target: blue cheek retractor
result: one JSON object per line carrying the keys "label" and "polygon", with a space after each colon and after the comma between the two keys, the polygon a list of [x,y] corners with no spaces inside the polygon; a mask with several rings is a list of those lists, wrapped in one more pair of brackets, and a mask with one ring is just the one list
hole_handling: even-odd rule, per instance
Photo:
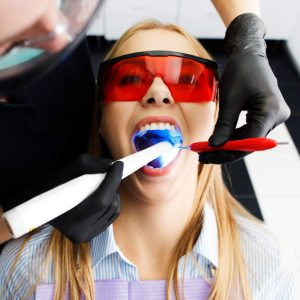
{"label": "blue cheek retractor", "polygon": [[140,151],[153,145],[163,141],[168,141],[173,145],[173,149],[167,154],[163,155],[147,164],[147,166],[155,168],[163,168],[175,159],[181,149],[177,148],[182,145],[182,135],[179,129],[175,128],[175,130],[162,129],[148,130],[140,132],[136,132],[133,137],[133,143],[137,151]]}

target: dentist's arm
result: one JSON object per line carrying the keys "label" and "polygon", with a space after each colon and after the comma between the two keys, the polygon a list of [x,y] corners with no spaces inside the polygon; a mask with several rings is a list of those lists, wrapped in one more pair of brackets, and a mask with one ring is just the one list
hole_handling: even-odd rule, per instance
{"label": "dentist's arm", "polygon": [[222,20],[226,27],[230,26],[229,25],[233,20],[235,18],[239,15],[246,13],[253,13],[259,16],[260,16],[260,9],[259,0],[211,0],[211,1],[215,7],[219,14]]}
{"label": "dentist's arm", "polygon": [[[229,55],[229,59],[219,82],[220,100],[220,107],[218,119],[213,134],[209,140],[211,146],[220,146],[230,139],[242,139],[254,137],[264,137],[275,127],[287,120],[290,114],[290,110],[285,101],[278,87],[277,80],[270,67],[266,52],[266,44],[264,38],[267,30],[259,16],[259,4],[258,0],[212,0],[222,19],[226,26],[228,26],[225,37],[225,50]],[[219,151],[215,152],[203,153],[199,156],[199,160],[204,163],[214,163],[218,164],[234,162],[242,158],[250,152],[233,152]],[[239,115],[242,110],[247,111],[247,124],[238,129],[235,129]]]}

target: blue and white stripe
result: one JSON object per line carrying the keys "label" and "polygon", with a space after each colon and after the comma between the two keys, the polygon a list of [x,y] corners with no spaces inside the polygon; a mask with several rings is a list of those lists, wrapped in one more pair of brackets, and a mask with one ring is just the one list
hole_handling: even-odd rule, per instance
{"label": "blue and white stripe", "polygon": [[[296,278],[295,261],[285,254],[281,245],[273,235],[263,226],[241,217],[236,217],[238,225],[245,259],[249,267],[248,276],[254,300],[296,300],[300,299],[296,294]],[[22,299],[37,279],[37,275],[44,265],[44,254],[49,236],[54,228],[50,226],[44,226],[41,231],[32,237],[25,248],[12,273],[11,271],[24,238],[7,243],[0,257],[0,278],[1,300],[13,299],[18,300]],[[93,271],[95,280],[108,280],[115,279],[129,281],[139,280],[137,267],[123,255],[115,241],[112,224],[109,228],[91,241]],[[210,207],[206,206],[205,210],[203,230],[190,255],[187,256],[185,271],[183,275],[184,257],[180,260],[179,269],[180,275],[189,278],[212,277],[214,268],[218,268],[218,234],[215,216]],[[52,267],[50,267],[43,277],[42,283],[53,283]],[[195,258],[200,268],[195,267]],[[35,294],[29,299],[34,299]],[[17,294],[11,294],[16,290]]]}

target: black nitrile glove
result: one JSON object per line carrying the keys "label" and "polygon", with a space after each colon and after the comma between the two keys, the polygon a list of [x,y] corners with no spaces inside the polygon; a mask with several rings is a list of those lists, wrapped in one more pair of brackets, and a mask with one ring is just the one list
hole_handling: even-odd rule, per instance
{"label": "black nitrile glove", "polygon": [[77,243],[87,242],[95,236],[105,230],[120,214],[120,200],[117,191],[122,176],[123,166],[123,162],[116,162],[112,164],[112,160],[104,158],[97,158],[87,154],[83,154],[78,157],[69,165],[60,171],[53,174],[38,184],[35,188],[26,195],[27,199],[47,191],[55,187],[82,175],[87,174],[107,173],[103,181],[97,189],[88,197],[75,207],[49,222],[71,240]]}
{"label": "black nitrile glove", "polygon": [[123,168],[123,162],[116,162],[112,164],[112,160],[106,159],[98,159],[85,153],[85,155],[79,158],[79,162],[69,168],[71,172],[69,175],[75,175],[74,178],[84,174],[102,173],[107,172],[107,173],[103,181],[97,189],[93,193],[77,206],[51,221],[50,224],[58,229],[72,241],[78,243],[87,242],[107,228],[120,214],[120,199],[117,190],[121,180]]}
{"label": "black nitrile glove", "polygon": [[[264,137],[275,127],[286,120],[290,114],[290,110],[285,101],[280,91],[275,77],[270,67],[266,54],[266,45],[264,39],[266,31],[265,27],[261,19],[257,15],[250,13],[245,13],[235,18],[228,27],[225,37],[225,50],[230,56],[229,60],[221,77],[219,85],[220,99],[220,107],[218,119],[213,134],[209,140],[211,146],[216,147],[224,144],[227,140],[242,139],[253,137]],[[250,153],[248,152],[232,151],[213,151],[199,154],[199,160],[203,163],[212,163],[219,164],[233,162],[238,160]],[[246,124],[235,130],[239,115],[242,110],[247,110]]]}

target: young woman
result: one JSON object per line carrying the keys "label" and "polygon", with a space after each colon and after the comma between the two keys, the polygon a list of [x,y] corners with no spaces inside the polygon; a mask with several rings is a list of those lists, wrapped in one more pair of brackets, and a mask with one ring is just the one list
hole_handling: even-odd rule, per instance
{"label": "young woman", "polygon": [[156,160],[122,181],[119,190],[122,206],[120,215],[110,227],[87,244],[75,245],[50,226],[46,225],[32,235],[9,243],[3,251],[0,262],[1,299],[49,299],[63,299],[66,290],[70,299],[79,299],[81,294],[87,299],[169,299],[173,297],[191,299],[253,299],[257,300],[296,299],[296,283],[295,274],[278,242],[265,226],[249,214],[229,193],[223,185],[220,166],[199,164],[197,154],[187,150],[178,150],[177,146],[190,144],[194,142],[207,140],[213,129],[217,113],[217,70],[208,53],[193,37],[175,25],[164,25],[155,21],[146,21],[132,27],[122,36],[109,53],[99,72],[99,95],[101,111],[99,134],[113,158],[118,159],[150,145],[156,141],[166,139],[175,145],[171,153]]}

